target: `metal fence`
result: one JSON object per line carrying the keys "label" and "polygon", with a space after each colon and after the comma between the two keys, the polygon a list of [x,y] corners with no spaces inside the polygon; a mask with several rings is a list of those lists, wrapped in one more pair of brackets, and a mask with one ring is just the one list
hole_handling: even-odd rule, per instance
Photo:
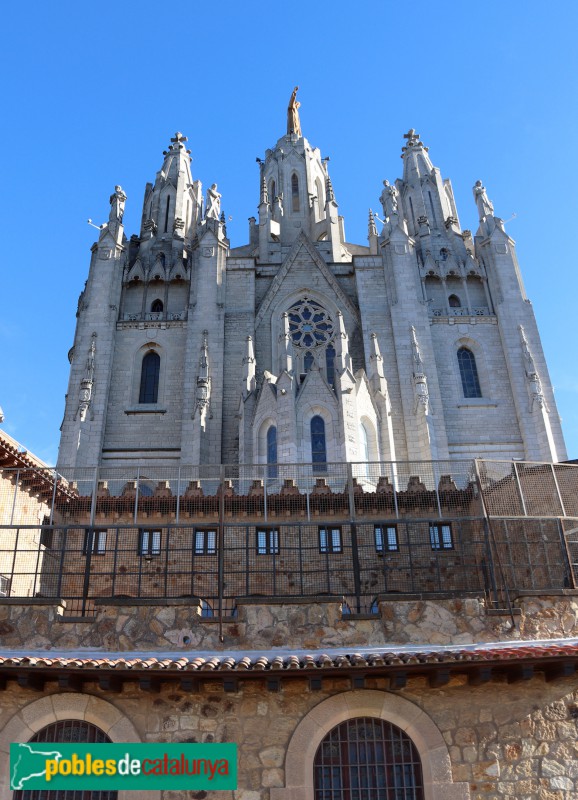
{"label": "metal fence", "polygon": [[197,598],[206,617],[234,615],[236,601],[245,598],[336,596],[347,614],[373,611],[379,594],[483,592],[495,606],[508,605],[511,592],[560,590],[578,585],[578,513],[578,470],[577,466],[479,460],[474,462],[420,462],[147,468],[62,471],[52,483],[33,471],[2,469],[0,497],[0,595],[63,599],[71,616],[90,614],[98,598]]}

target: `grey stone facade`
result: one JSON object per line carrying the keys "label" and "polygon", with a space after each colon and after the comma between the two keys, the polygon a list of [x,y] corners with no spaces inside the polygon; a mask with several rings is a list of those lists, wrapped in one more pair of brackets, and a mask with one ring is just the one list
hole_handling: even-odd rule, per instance
{"label": "grey stone facade", "polygon": [[[477,233],[461,230],[450,181],[443,178],[414,130],[408,133],[403,151],[403,176],[392,184],[385,180],[381,197],[383,220],[370,212],[367,245],[347,243],[325,158],[303,137],[289,131],[261,161],[258,218],[249,220],[249,244],[231,249],[215,184],[204,199],[200,182],[191,176],[189,152],[181,133],[174,136],[154,183],[146,186],[140,234],[127,239],[121,224],[126,197],[119,186],[112,195],[110,217],[94,246],[87,284],[80,300],[59,458],[60,469],[98,466],[265,463],[421,460],[476,457],[556,461],[566,458],[558,415],[531,304],[524,292],[514,246],[479,181],[473,189],[480,221]],[[143,393],[143,359],[154,352],[157,366],[150,397]]]}

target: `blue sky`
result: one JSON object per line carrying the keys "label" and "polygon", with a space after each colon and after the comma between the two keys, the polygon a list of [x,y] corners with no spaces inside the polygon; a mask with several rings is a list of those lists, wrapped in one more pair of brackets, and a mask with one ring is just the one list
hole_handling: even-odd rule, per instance
{"label": "blue sky", "polygon": [[427,1],[317,4],[295,0],[289,4],[240,2],[160,4],[144,0],[114,4],[40,3],[33,0],[3,11],[3,124],[0,130],[2,161],[2,286],[0,402],[7,416],[3,428],[47,462],[55,462],[68,377],[67,353],[73,340],[77,299],[86,278],[94,232],[85,219],[104,222],[113,185],[121,183],[128,196],[125,220],[127,236],[138,231],[145,182],[153,180],[170,137],[179,129],[189,137],[193,174],[206,187],[217,181],[233,247],[247,242],[247,217],[256,214],[259,187],[256,159],[284,133],[286,104],[294,84],[299,84],[303,133],[330,158],[330,171],[349,241],[366,242],[368,206],[377,209],[382,180],[400,176],[403,133],[415,126],[443,176],[452,180],[462,227],[475,229],[477,220],[470,187],[481,178],[499,215],[508,221],[507,230],[516,241],[527,292],[534,305],[571,457],[578,457],[577,269],[573,235],[578,219],[578,163],[575,152],[578,101],[578,3]]}

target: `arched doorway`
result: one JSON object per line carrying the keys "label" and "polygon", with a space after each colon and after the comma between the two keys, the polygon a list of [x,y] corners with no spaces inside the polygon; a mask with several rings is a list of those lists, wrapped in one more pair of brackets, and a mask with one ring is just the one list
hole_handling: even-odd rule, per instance
{"label": "arched doorway", "polygon": [[[46,726],[36,733],[29,741],[33,743],[108,743],[112,740],[97,726],[82,720],[69,719],[52,723]],[[65,790],[18,790],[13,793],[13,800],[117,800],[117,791]]]}
{"label": "arched doorway", "polygon": [[397,726],[382,719],[367,717],[359,717],[346,720],[332,729],[324,738],[318,747],[314,762],[314,780],[315,800],[424,800],[422,765],[417,749],[407,734]]}

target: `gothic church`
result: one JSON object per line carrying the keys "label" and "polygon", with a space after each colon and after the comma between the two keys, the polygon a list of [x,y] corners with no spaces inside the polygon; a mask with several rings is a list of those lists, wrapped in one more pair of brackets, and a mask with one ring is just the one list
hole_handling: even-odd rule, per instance
{"label": "gothic church", "polygon": [[531,304],[525,294],[514,245],[479,180],[473,188],[480,224],[475,234],[461,228],[450,181],[443,178],[414,129],[405,135],[402,178],[384,182],[380,198],[382,216],[370,211],[367,244],[348,243],[325,157],[302,135],[295,91],[288,108],[287,131],[260,161],[258,218],[249,219],[249,243],[231,248],[216,184],[204,196],[200,181],[192,177],[186,136],[174,134],[154,183],[146,185],[140,232],[127,240],[122,223],[126,197],[119,185],[111,198],[110,216],[93,248],[88,279],[80,298],[58,469],[100,466],[313,463],[321,472],[327,463],[441,460],[480,457],[558,462],[566,457],[560,423]]}

